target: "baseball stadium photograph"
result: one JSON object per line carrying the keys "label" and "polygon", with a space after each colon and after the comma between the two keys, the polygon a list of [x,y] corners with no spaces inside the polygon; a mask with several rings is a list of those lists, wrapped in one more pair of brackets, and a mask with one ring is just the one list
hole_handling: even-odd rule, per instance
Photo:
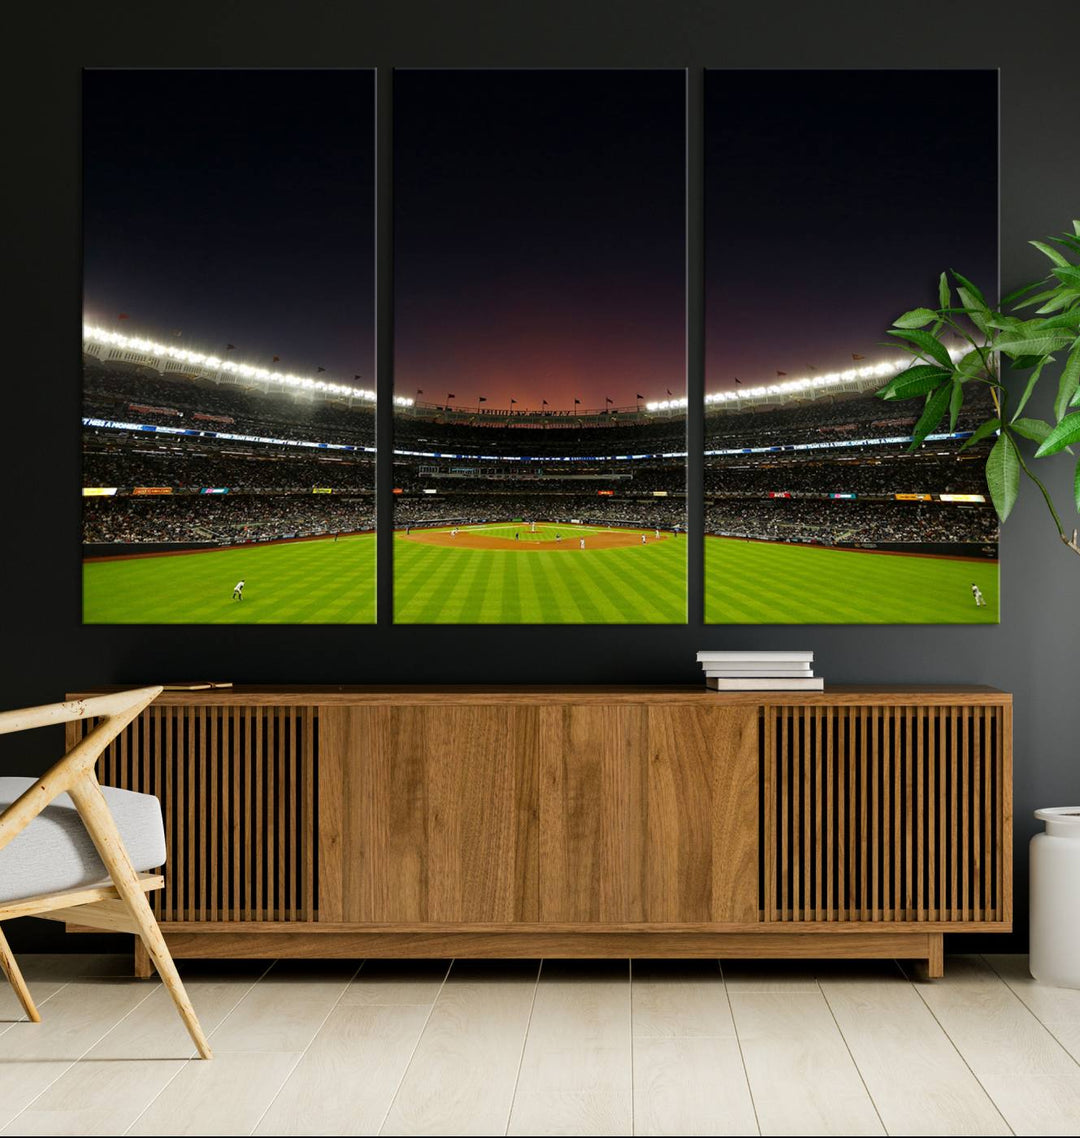
{"label": "baseball stadium photograph", "polygon": [[237,70],[91,70],[84,73],[83,620],[95,624],[373,623],[375,619],[375,423],[374,336],[375,84],[373,71]]}
{"label": "baseball stadium photograph", "polygon": [[393,511],[394,621],[403,624],[683,624],[687,618],[685,326],[685,73],[681,71],[405,71],[394,73],[395,290]]}
{"label": "baseball stadium photograph", "polygon": [[[954,270],[979,281],[997,280],[998,148],[997,73],[973,70],[964,77],[968,114],[962,140],[941,128],[941,110],[953,97],[955,78],[949,71],[705,71],[706,386],[705,409],[705,618],[707,623],[996,623],[999,619],[998,524],[982,475],[992,439],[968,447],[975,426],[994,414],[971,393],[921,449],[910,449],[921,408],[881,401],[875,392],[915,361],[885,333],[896,317],[919,303],[938,304],[939,271]],[[971,347],[957,339],[953,359]]]}

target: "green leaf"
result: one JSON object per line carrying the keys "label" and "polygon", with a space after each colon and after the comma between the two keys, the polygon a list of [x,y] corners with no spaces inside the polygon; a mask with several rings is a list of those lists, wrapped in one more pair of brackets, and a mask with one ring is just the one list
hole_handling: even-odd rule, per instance
{"label": "green leaf", "polygon": [[1036,367],[1032,374],[1029,378],[1023,394],[1019,402],[1013,417],[1015,419],[1019,417],[1030,398],[1036,386],[1047,360],[1043,359]]}
{"label": "green leaf", "polygon": [[994,349],[1012,357],[1029,355],[1044,356],[1070,343],[1073,337],[1065,332],[1053,330],[1049,332],[1029,334],[1022,337],[1010,339],[1007,332],[1006,337],[994,344]]}
{"label": "green leaf", "polygon": [[974,300],[984,309],[990,308],[985,298],[981,291],[969,280],[954,270],[952,271],[954,279],[969,292]]}
{"label": "green leaf", "polygon": [[990,324],[991,313],[985,304],[981,304],[966,286],[960,286],[957,291],[962,303],[965,307],[968,317],[977,328],[985,335]]}
{"label": "green leaf", "polygon": [[978,350],[972,350],[960,359],[955,366],[956,373],[961,382],[966,382],[970,379],[986,374],[987,370],[983,355]]}
{"label": "green leaf", "polygon": [[1006,433],[1002,433],[992,447],[986,463],[986,478],[990,495],[1000,520],[1004,522],[1010,514],[1018,495],[1020,471],[1019,457],[1012,439]]}
{"label": "green leaf", "polygon": [[909,341],[919,349],[922,354],[930,357],[951,371],[953,366],[952,360],[946,348],[933,336],[926,332],[914,330],[901,330],[889,329],[888,334],[900,337]]}
{"label": "green leaf", "polygon": [[928,396],[924,410],[916,424],[913,433],[913,439],[908,449],[912,452],[920,447],[928,434],[938,426],[948,409],[952,392],[952,385],[945,384]]}
{"label": "green leaf", "polygon": [[1061,373],[1058,390],[1054,405],[1055,417],[1059,423],[1065,416],[1066,411],[1080,391],[1080,346],[1074,346]]}
{"label": "green leaf", "polygon": [[888,400],[897,400],[906,399],[925,394],[941,385],[950,378],[952,372],[930,365],[917,365],[898,374],[877,392],[878,397]]}
{"label": "green leaf", "polygon": [[964,394],[962,381],[958,377],[954,377],[951,393],[949,406],[950,424],[950,432],[954,432],[956,428],[958,418],[963,402]]}
{"label": "green leaf", "polygon": [[1055,265],[1062,266],[1067,266],[1071,264],[1059,251],[1041,241],[1033,240],[1028,243],[1039,250],[1052,261]]}
{"label": "green leaf", "polygon": [[1038,281],[1025,284],[1007,295],[1001,299],[1000,306],[1004,308],[1009,306],[1036,289],[1041,287],[1047,283],[1045,279]]}
{"label": "green leaf", "polygon": [[1037,314],[1046,314],[1060,310],[1073,304],[1080,300],[1080,289],[1055,289],[1053,298],[1036,310]]}
{"label": "green leaf", "polygon": [[975,445],[991,435],[1000,429],[1001,423],[999,418],[994,418],[983,422],[978,426],[971,436],[965,441],[959,449],[961,452]]}
{"label": "green leaf", "polygon": [[904,313],[893,321],[893,327],[906,329],[915,328],[921,328],[933,321],[937,315],[934,311],[927,308],[917,308]]}
{"label": "green leaf", "polygon": [[1042,443],[1052,430],[1051,425],[1043,420],[1028,418],[1013,419],[1010,425],[1012,429],[1023,437],[1038,443]]}
{"label": "green leaf", "polygon": [[1036,452],[1036,457],[1041,458],[1060,452],[1073,443],[1080,441],[1080,411],[1065,416],[1056,426],[1042,443]]}
{"label": "green leaf", "polygon": [[947,274],[942,272],[939,278],[939,287],[938,291],[939,299],[939,307],[943,309],[948,308],[951,302],[951,297]]}
{"label": "green leaf", "polygon": [[1073,224],[1074,234],[1080,238],[1080,219],[1074,219],[1072,223]]}
{"label": "green leaf", "polygon": [[1080,286],[1080,267],[1067,263],[1063,266],[1057,266],[1052,271],[1055,276],[1065,284],[1075,287]]}

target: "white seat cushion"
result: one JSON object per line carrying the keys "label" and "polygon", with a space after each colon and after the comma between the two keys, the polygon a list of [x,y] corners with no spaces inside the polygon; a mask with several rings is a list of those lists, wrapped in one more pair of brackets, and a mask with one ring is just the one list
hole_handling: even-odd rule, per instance
{"label": "white seat cushion", "polygon": [[[15,838],[0,850],[0,902],[78,888],[108,880],[108,874],[70,797],[65,794],[59,796]],[[164,865],[166,858],[165,838],[160,805],[156,796],[103,786],[102,791],[136,871],[143,872]],[[34,778],[0,777],[0,813],[35,783]]]}

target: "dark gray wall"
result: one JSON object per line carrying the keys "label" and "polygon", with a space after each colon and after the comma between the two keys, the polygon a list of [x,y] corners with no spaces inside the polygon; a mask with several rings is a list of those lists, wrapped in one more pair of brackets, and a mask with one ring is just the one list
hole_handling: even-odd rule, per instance
{"label": "dark gray wall", "polygon": [[[1,705],[8,707],[48,701],[79,685],[210,675],[241,681],[689,681],[696,678],[693,653],[698,647],[812,647],[829,681],[982,681],[1015,693],[1017,947],[1025,938],[1026,856],[1033,807],[1080,802],[1080,692],[1077,684],[1080,560],[1060,547],[1036,495],[1026,489],[1002,543],[1003,619],[999,628],[901,627],[704,628],[696,616],[686,628],[393,628],[389,623],[389,550],[380,560],[382,624],[376,628],[83,628],[80,624],[79,559],[80,68],[84,66],[206,66],[689,67],[692,114],[704,67],[1002,68],[1002,274],[1006,290],[1043,268],[1026,240],[1058,229],[1080,213],[1080,69],[1075,65],[1075,0],[997,6],[944,0],[893,5],[822,0],[786,14],[774,4],[709,4],[680,0],[550,0],[533,6],[497,0],[289,4],[234,0],[229,4],[138,5],[125,1],[108,5],[34,6],[23,36],[9,35],[3,191],[11,199],[3,216],[12,251],[4,265],[6,291],[0,480],[4,571]],[[59,752],[59,736],[41,733],[0,747],[2,769],[33,773]],[[964,147],[963,76],[958,74],[956,99],[942,110],[941,128]],[[700,302],[691,297],[691,398],[701,393]],[[389,308],[382,307],[381,391],[389,392]],[[56,937],[51,925],[16,930],[23,946]],[[691,613],[701,612],[701,573],[691,569]],[[700,188],[691,198],[691,238],[700,234]],[[1069,476],[1063,463],[1052,480],[1067,505]],[[699,242],[691,240],[691,277],[700,274]],[[896,160],[919,163],[919,139],[912,138],[909,154]],[[700,482],[700,460],[691,468],[691,486]],[[888,272],[888,265],[867,264],[866,273]],[[389,284],[388,266],[379,282],[385,299]],[[700,518],[701,496],[696,490],[691,507]],[[692,176],[698,148],[692,137]]]}

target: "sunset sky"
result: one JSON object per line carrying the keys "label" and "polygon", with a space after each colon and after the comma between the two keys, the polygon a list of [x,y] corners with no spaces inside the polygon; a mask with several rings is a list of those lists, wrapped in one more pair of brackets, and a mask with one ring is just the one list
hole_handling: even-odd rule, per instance
{"label": "sunset sky", "polygon": [[210,70],[89,70],[84,79],[84,305],[87,318],[113,329],[221,354],[232,343],[236,359],[309,375],[324,367],[330,377],[374,386],[374,71]]}
{"label": "sunset sky", "polygon": [[491,406],[538,406],[545,397],[552,407],[603,406],[607,396],[618,405],[685,391],[685,74],[679,71],[402,71],[394,78],[395,288],[395,385],[397,393],[440,402],[452,391],[459,406],[475,405],[482,394]]}
{"label": "sunset sky", "polygon": [[920,304],[936,305],[938,273],[952,267],[997,296],[997,72],[991,71],[708,71],[706,75],[706,387],[709,392],[733,387],[736,375],[744,383],[775,382],[777,369],[794,377],[852,366],[851,352],[876,360],[901,354],[878,346],[895,316]]}

